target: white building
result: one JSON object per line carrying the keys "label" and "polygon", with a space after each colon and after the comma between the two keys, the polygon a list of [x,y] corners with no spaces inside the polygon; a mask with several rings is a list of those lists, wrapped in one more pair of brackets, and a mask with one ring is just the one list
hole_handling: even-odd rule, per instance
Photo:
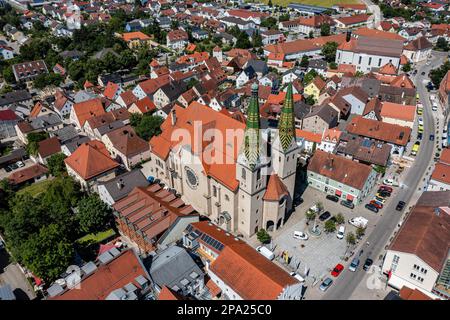
{"label": "white building", "polygon": [[416,39],[412,41],[405,46],[403,50],[403,54],[408,58],[408,60],[414,63],[427,60],[430,57],[433,46],[426,38],[427,37],[422,36],[422,37]]}

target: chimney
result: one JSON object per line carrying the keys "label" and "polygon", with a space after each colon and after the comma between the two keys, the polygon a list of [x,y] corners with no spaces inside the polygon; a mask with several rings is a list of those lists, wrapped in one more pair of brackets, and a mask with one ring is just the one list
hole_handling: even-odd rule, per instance
{"label": "chimney", "polygon": [[176,115],[176,111],[173,109],[172,108],[171,115],[171,120],[172,126],[175,126],[177,120]]}
{"label": "chimney", "polygon": [[350,41],[352,32],[351,31],[347,31],[346,34],[346,42],[349,42]]}

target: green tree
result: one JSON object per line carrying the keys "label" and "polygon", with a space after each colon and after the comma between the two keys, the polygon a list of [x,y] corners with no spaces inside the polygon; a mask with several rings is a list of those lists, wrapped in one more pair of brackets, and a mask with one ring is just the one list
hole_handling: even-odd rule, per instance
{"label": "green tree", "polygon": [[235,46],[236,48],[247,49],[251,47],[251,43],[247,34],[243,31],[241,32],[240,32],[237,38],[236,44]]}
{"label": "green tree", "polygon": [[321,32],[320,30],[321,36],[329,36],[330,34],[330,25],[327,23],[325,23],[321,25]]}
{"label": "green tree", "polygon": [[291,18],[290,17],[289,13],[285,13],[287,14],[283,14],[279,16],[279,22],[287,21]]}
{"label": "green tree", "polygon": [[265,27],[271,29],[275,29],[277,26],[277,20],[273,17],[268,17],[262,20],[260,25],[261,27]]}
{"label": "green tree", "polygon": [[306,217],[307,221],[313,221],[316,217],[316,213],[314,211],[310,210],[309,209],[306,213]]}
{"label": "green tree", "polygon": [[355,245],[356,243],[356,238],[354,233],[350,231],[351,232],[348,232],[346,237],[346,241],[348,245]]}
{"label": "green tree", "polygon": [[336,62],[333,61],[329,63],[329,68],[334,70],[338,69],[338,66]]}
{"label": "green tree", "polygon": [[268,6],[272,8],[273,6],[272,0],[269,0],[268,2]]}
{"label": "green tree", "polygon": [[364,236],[365,232],[365,228],[359,227],[356,230],[356,236],[359,240],[360,239]]}
{"label": "green tree", "polygon": [[440,83],[450,68],[450,61],[447,61],[439,67],[430,71],[429,76],[431,80],[436,87],[439,87]]}
{"label": "green tree", "polygon": [[446,39],[442,37],[439,37],[436,44],[436,48],[443,51],[448,51],[449,47],[448,49],[448,43]]}
{"label": "green tree", "polygon": [[305,74],[303,81],[304,86],[306,86],[314,80],[318,75],[318,74],[313,68],[312,70]]}
{"label": "green tree", "polygon": [[43,225],[38,233],[34,234],[22,244],[20,246],[21,254],[23,263],[36,275],[41,278],[46,282],[50,282],[56,280],[67,268],[72,262],[74,255],[74,249],[72,243],[67,239],[61,229],[55,224]]}
{"label": "green tree", "polygon": [[101,200],[97,194],[92,194],[88,196],[83,198],[79,202],[78,209],[77,218],[79,222],[81,230],[87,233],[96,233],[105,230],[109,228],[109,224],[111,220],[111,213],[107,205]]}
{"label": "green tree", "polygon": [[271,237],[269,233],[264,229],[260,229],[257,233],[257,237],[258,241],[259,241],[263,244],[267,243],[271,241]]}
{"label": "green tree", "polygon": [[135,130],[137,135],[148,142],[154,135],[160,135],[161,131],[160,127],[163,121],[163,120],[160,116],[149,114],[145,114],[143,115],[132,115],[130,120],[130,124],[132,125]]}
{"label": "green tree", "polygon": [[44,132],[32,132],[27,135],[27,138],[28,142],[26,146],[26,150],[29,155],[37,155],[38,149],[38,144],[39,142],[48,138],[48,133]]}
{"label": "green tree", "polygon": [[402,67],[402,71],[406,72],[410,72],[412,68],[411,63],[409,62],[407,63]]}
{"label": "green tree", "polygon": [[6,82],[10,83],[14,83],[16,82],[14,74],[11,66],[7,66],[3,71],[3,77],[6,81]]}
{"label": "green tree", "polygon": [[336,223],[332,220],[327,220],[325,223],[324,228],[327,233],[330,233],[336,231]]}
{"label": "green tree", "polygon": [[335,216],[337,224],[343,224],[345,223],[345,219],[342,213],[339,213]]}
{"label": "green tree", "polygon": [[187,86],[187,88],[190,89],[196,85],[200,83],[199,82],[196,78],[192,78],[188,81]]}
{"label": "green tree", "polygon": [[309,59],[307,55],[303,55],[300,63],[300,66],[304,68],[307,68],[309,64]]}
{"label": "green tree", "polygon": [[262,37],[258,31],[257,31],[253,34],[252,39],[252,44],[253,48],[255,48],[263,46],[263,44]]}
{"label": "green tree", "polygon": [[338,43],[334,42],[328,42],[323,46],[322,50],[322,54],[327,62],[334,62],[336,57],[336,53],[338,45]]}
{"label": "green tree", "polygon": [[313,96],[309,95],[311,96],[306,97],[305,99],[305,103],[308,105],[313,106],[316,102],[316,101]]}
{"label": "green tree", "polygon": [[308,38],[312,39],[313,37],[314,39],[314,34],[312,30],[309,32]]}
{"label": "green tree", "polygon": [[64,159],[67,157],[62,153],[58,153],[51,156],[51,157],[47,159],[47,165],[50,173],[54,176],[59,176],[66,172],[66,168],[65,166]]}

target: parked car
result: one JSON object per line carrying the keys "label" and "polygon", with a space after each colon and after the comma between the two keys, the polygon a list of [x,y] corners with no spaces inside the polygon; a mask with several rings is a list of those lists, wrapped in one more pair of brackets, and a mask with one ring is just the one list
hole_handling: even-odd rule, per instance
{"label": "parked car", "polygon": [[390,197],[391,195],[391,193],[387,191],[381,190],[379,189],[376,195],[376,196],[383,197],[383,198]]}
{"label": "parked car", "polygon": [[375,200],[371,200],[368,205],[370,205],[378,209],[378,210],[383,208],[383,204],[379,203]]}
{"label": "parked car", "polygon": [[305,282],[305,279],[301,276],[295,272],[291,272],[290,275],[297,279],[299,282]]}
{"label": "parked car", "polygon": [[343,271],[344,267],[342,264],[337,264],[331,272],[331,275],[335,277],[338,277],[341,272]]}
{"label": "parked car", "polygon": [[345,226],[341,225],[338,230],[337,233],[337,235],[336,235],[338,239],[342,239],[344,238],[345,230]]}
{"label": "parked car", "polygon": [[397,212],[398,211],[402,211],[404,207],[406,204],[404,201],[399,201],[396,207]]}
{"label": "parked car", "polygon": [[293,237],[298,240],[308,240],[309,237],[308,236],[306,233],[299,231],[294,231],[294,233]]}
{"label": "parked car", "polygon": [[391,193],[393,192],[393,188],[389,186],[383,185],[382,184],[379,188],[379,190],[383,190]]}
{"label": "parked car", "polygon": [[355,257],[352,261],[349,267],[349,270],[353,272],[355,272],[357,269],[359,265],[360,261],[358,257]]}
{"label": "parked car", "polygon": [[328,195],[327,194],[326,199],[330,200],[334,202],[338,202],[339,201],[339,197],[334,195]]}
{"label": "parked car", "polygon": [[274,253],[266,247],[264,246],[260,246],[256,248],[257,251],[268,259],[271,260],[273,260],[275,257]]}
{"label": "parked car", "polygon": [[423,119],[424,118],[420,117],[418,119],[418,124],[420,125],[424,125]]}
{"label": "parked car", "polygon": [[352,225],[358,228],[358,227],[365,228],[367,226],[368,220],[365,218],[361,216],[360,217],[356,217],[349,220],[348,222]]}
{"label": "parked car", "polygon": [[413,146],[411,151],[411,155],[414,156],[416,156],[419,150],[420,146],[420,142],[418,140]]}
{"label": "parked car", "polygon": [[19,168],[21,168],[25,166],[24,162],[20,161],[17,161],[16,164]]}
{"label": "parked car", "polygon": [[370,267],[373,263],[373,260],[369,258],[367,258],[363,266],[363,270],[368,271]]}
{"label": "parked car", "polygon": [[386,200],[385,199],[381,197],[375,196],[374,200],[375,200],[380,203],[383,204],[385,204]]}
{"label": "parked car", "polygon": [[380,212],[379,211],[379,209],[372,204],[368,203],[370,204],[366,204],[365,207],[367,209],[376,213]]}
{"label": "parked car", "polygon": [[423,136],[423,134],[422,133],[418,133],[417,138],[418,140],[422,140]]}
{"label": "parked car", "polygon": [[348,200],[343,200],[339,203],[342,205],[351,209],[354,209],[355,206],[353,202]]}
{"label": "parked car", "polygon": [[418,107],[416,111],[417,115],[423,115],[423,108],[419,107]]}
{"label": "parked car", "polygon": [[326,211],[320,215],[319,218],[320,221],[324,221],[331,217],[331,213],[328,211]]}
{"label": "parked car", "polygon": [[433,134],[430,134],[429,139],[430,141],[434,141],[435,137]]}
{"label": "parked car", "polygon": [[419,133],[423,133],[424,131],[424,126],[423,125],[419,125],[418,127],[418,131]]}
{"label": "parked car", "polygon": [[387,178],[383,180],[383,184],[390,186],[398,186],[398,182],[394,181],[393,179]]}
{"label": "parked car", "polygon": [[330,287],[333,282],[334,281],[330,278],[326,278],[322,283],[319,288],[320,290],[324,292]]}
{"label": "parked car", "polygon": [[438,109],[438,107],[436,103],[433,103],[432,106],[432,111],[437,111]]}

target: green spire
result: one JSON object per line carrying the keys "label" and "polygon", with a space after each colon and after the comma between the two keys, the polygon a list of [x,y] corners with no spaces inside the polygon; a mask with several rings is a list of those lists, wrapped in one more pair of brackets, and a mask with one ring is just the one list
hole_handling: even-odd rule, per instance
{"label": "green spire", "polygon": [[259,112],[258,91],[258,84],[254,83],[251,88],[252,94],[247,112],[247,120],[245,132],[244,143],[244,153],[247,160],[251,169],[255,167],[260,155],[259,139],[260,129],[260,116]]}
{"label": "green spire", "polygon": [[291,144],[293,139],[295,139],[295,126],[294,109],[293,92],[292,87],[292,83],[289,83],[283,107],[282,109],[278,127],[279,131],[279,137],[281,145],[284,151],[288,149]]}

